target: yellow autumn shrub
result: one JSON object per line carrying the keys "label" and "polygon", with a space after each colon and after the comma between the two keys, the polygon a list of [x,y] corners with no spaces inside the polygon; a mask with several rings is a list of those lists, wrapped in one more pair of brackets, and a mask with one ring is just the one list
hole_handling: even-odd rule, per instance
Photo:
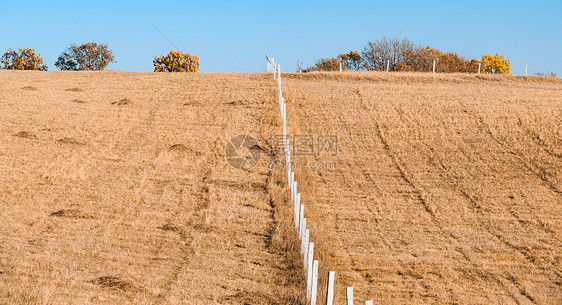
{"label": "yellow autumn shrub", "polygon": [[511,62],[508,58],[507,60],[504,55],[499,55],[498,53],[494,54],[496,55],[488,54],[483,55],[481,61],[477,61],[476,64],[481,63],[481,73],[500,74],[511,74]]}
{"label": "yellow autumn shrub", "polygon": [[192,55],[178,50],[178,51],[171,50],[167,55],[156,56],[153,61],[154,67],[154,72],[199,72],[199,55]]}

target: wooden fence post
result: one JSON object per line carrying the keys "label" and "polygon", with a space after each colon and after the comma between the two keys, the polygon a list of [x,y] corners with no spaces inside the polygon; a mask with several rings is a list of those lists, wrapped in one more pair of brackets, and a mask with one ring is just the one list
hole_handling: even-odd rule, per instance
{"label": "wooden fence post", "polygon": [[328,278],[327,288],[326,301],[326,305],[333,305],[334,293],[335,271],[329,271]]}

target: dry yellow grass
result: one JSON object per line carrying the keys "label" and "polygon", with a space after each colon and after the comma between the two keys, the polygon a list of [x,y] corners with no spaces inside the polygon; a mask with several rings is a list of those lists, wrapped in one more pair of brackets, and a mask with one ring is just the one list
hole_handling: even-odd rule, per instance
{"label": "dry yellow grass", "polygon": [[[115,72],[0,72],[0,304],[302,304],[304,290],[301,260],[282,167],[268,169],[267,164],[282,157],[271,152],[269,137],[280,133],[276,86],[270,74],[170,74]],[[338,155],[292,156],[296,160],[337,162],[334,170],[297,170],[296,176],[321,268],[320,297],[324,295],[326,271],[336,269],[336,304],[343,304],[345,286],[354,286],[357,301],[372,297],[376,304],[493,304],[562,304],[562,81],[554,79],[465,75],[439,75],[408,73],[317,73],[283,75],[290,134],[334,134],[338,136]],[[235,170],[225,161],[224,148],[231,136],[244,133],[256,137],[265,151],[258,166],[248,171]]]}
{"label": "dry yellow grass", "polygon": [[225,162],[224,147],[231,136],[244,133],[256,136],[278,126],[274,105],[276,89],[269,76],[246,74],[168,74],[113,72],[34,72],[0,71],[0,171],[0,304],[297,304],[302,301],[303,289],[294,242],[282,219],[285,196],[279,190],[280,173],[260,166],[248,172],[234,169]]}
{"label": "dry yellow grass", "polygon": [[288,111],[289,134],[338,135],[338,155],[292,156],[295,161],[335,161],[338,169],[297,171],[295,177],[300,184],[311,234],[321,258],[321,275],[325,276],[328,270],[336,270],[337,304],[345,303],[345,286],[354,286],[356,300],[374,299],[377,304],[562,304],[562,81],[558,79],[453,74],[391,73],[315,73],[311,74],[284,74],[283,88]]}

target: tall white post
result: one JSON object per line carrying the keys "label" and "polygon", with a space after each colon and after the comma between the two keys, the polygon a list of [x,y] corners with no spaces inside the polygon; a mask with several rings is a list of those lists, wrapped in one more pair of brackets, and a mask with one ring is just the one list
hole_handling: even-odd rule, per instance
{"label": "tall white post", "polygon": [[373,305],[373,300],[367,300],[365,304],[368,305]]}
{"label": "tall white post", "polygon": [[306,229],[306,218],[302,218],[300,225],[300,231],[299,235],[301,242],[301,254],[304,254],[303,244],[302,241],[304,238],[305,233]]}
{"label": "tall white post", "polygon": [[304,206],[302,203],[299,208],[299,239],[301,239],[302,238],[301,233],[302,230],[301,230],[304,218]]}
{"label": "tall white post", "polygon": [[291,194],[291,198],[294,203],[295,200],[295,194],[294,190],[295,184],[294,172],[291,172],[291,188],[290,186]]}
{"label": "tall white post", "polygon": [[433,64],[433,73],[435,73],[436,62],[434,59]]}
{"label": "tall white post", "polygon": [[342,72],[342,64],[340,61],[339,66],[339,72]]}
{"label": "tall white post", "polygon": [[313,262],[313,266],[312,271],[313,269],[312,275],[311,294],[311,300],[310,304],[312,305],[316,305],[317,297],[318,277],[318,271],[319,267],[318,264],[319,264],[318,260],[314,260]]}
{"label": "tall white post", "polygon": [[478,74],[480,74],[481,70],[481,63],[479,63],[478,70]]}
{"label": "tall white post", "polygon": [[353,287],[347,287],[347,294],[346,292],[347,298],[347,305],[353,305],[354,301],[353,300]]}
{"label": "tall white post", "polygon": [[525,76],[527,76],[527,63],[525,66]]}
{"label": "tall white post", "polygon": [[390,62],[388,59],[387,62],[386,72],[389,72],[389,66]]}
{"label": "tall white post", "polygon": [[303,265],[305,273],[306,274],[307,269],[308,255],[309,237],[309,233],[310,235],[309,229],[306,229],[302,243],[303,253],[304,254],[303,261]]}
{"label": "tall white post", "polygon": [[327,290],[326,301],[326,305],[333,305],[334,293],[335,275],[335,271],[329,271],[328,278]]}
{"label": "tall white post", "polygon": [[295,227],[298,228],[299,226],[299,220],[300,204],[301,194],[299,193],[297,193],[297,199],[294,203],[294,209]]}
{"label": "tall white post", "polygon": [[310,299],[311,295],[312,288],[312,284],[313,264],[314,246],[314,242],[310,242],[308,247],[307,262],[306,261],[307,267],[307,298]]}

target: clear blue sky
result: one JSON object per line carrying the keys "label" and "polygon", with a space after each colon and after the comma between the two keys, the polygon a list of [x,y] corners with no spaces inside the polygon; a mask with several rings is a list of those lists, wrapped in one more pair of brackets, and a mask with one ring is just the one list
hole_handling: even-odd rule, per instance
{"label": "clear blue sky", "polygon": [[414,18],[413,22],[400,36],[420,44],[456,52],[467,57],[479,57],[483,54],[499,52],[512,60],[512,73],[522,74],[527,63],[530,74],[537,72],[554,72],[562,76],[562,0],[538,1],[326,1],[71,1],[16,1],[0,0],[0,53],[9,48],[34,47],[45,59],[50,71],[55,69],[53,64],[59,54],[71,43],[81,43],[92,41],[107,43],[114,52],[117,62],[107,68],[115,70],[152,71],[152,59],[161,53],[166,53],[174,47],[147,21],[149,17],[181,50],[200,55],[202,72],[259,72],[265,69],[265,55],[274,56],[286,72],[295,72],[297,59],[309,66],[320,57],[332,57],[349,50],[361,50],[367,42],[384,36],[393,37]]}

